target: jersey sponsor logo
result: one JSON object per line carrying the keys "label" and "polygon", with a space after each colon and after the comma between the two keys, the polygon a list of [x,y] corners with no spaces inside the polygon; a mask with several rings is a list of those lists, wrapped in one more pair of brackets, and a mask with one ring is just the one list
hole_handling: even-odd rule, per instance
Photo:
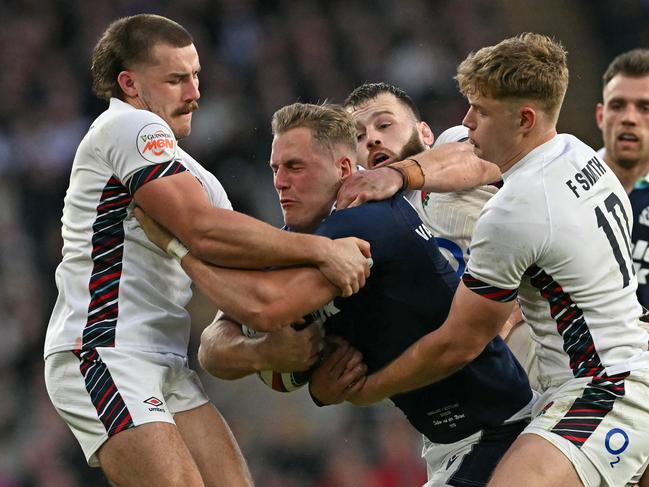
{"label": "jersey sponsor logo", "polygon": [[620,456],[627,448],[630,442],[628,435],[622,428],[613,428],[607,432],[604,443],[607,451],[617,458],[609,463],[612,468],[621,461]]}
{"label": "jersey sponsor logo", "polygon": [[[435,240],[441,253],[448,261],[459,277],[461,277],[465,271],[466,265],[465,256],[460,246],[451,240],[439,237],[435,237]],[[469,249],[467,249],[467,256],[469,253]]]}
{"label": "jersey sponsor logo", "polygon": [[170,161],[176,155],[176,143],[174,135],[170,132],[168,128],[161,124],[155,123],[151,123],[142,128],[138,134],[137,139],[137,145],[138,151],[143,158],[150,162],[159,163]]}
{"label": "jersey sponsor logo", "polygon": [[649,226],[649,207],[645,207],[641,212],[638,219],[638,223],[644,226]]}

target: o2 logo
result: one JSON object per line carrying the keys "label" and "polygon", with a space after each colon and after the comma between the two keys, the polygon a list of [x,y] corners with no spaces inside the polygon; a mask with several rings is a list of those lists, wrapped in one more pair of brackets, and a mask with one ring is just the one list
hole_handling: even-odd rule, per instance
{"label": "o2 logo", "polygon": [[439,237],[435,237],[435,240],[440,250],[440,251],[449,262],[460,278],[463,275],[466,265],[463,252],[459,245],[452,241],[451,240]]}
{"label": "o2 logo", "polygon": [[629,438],[626,432],[619,428],[613,428],[606,434],[605,441],[605,446],[607,450],[611,455],[616,456],[616,460],[610,463],[612,469],[614,465],[620,462],[620,456],[627,448],[629,444]]}

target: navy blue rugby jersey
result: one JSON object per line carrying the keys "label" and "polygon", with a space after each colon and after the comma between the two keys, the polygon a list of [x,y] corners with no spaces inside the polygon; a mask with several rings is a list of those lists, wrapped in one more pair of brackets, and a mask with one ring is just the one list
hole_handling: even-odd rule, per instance
{"label": "navy blue rugby jersey", "polygon": [[649,181],[642,179],[637,181],[629,196],[632,207],[633,219],[633,227],[631,236],[633,248],[632,256],[634,265],[638,280],[638,284],[637,295],[640,302],[645,308],[649,308]]}
{"label": "navy blue rugby jersey", "polygon": [[[377,371],[398,356],[415,341],[441,325],[447,316],[459,279],[439,250],[432,235],[402,193],[390,199],[334,212],[318,228],[315,233],[333,238],[356,236],[370,242],[374,264],[366,286],[350,298],[337,298],[330,304],[315,312],[325,316],[327,333],[340,335],[362,352],[370,373]],[[396,395],[390,398],[405,414],[413,426],[432,441],[438,443],[451,443],[466,437],[484,428],[498,425],[525,406],[533,398],[525,372],[501,339],[497,337],[490,342],[478,358],[458,372],[439,382],[411,392]]]}

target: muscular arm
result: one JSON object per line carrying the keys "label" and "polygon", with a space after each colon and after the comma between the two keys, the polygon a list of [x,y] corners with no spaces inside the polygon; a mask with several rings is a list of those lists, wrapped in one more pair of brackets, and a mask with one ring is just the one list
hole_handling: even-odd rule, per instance
{"label": "muscular arm", "polygon": [[218,267],[206,263],[188,253],[181,261],[181,265],[197,287],[228,315],[258,331],[273,331],[297,322],[306,314],[321,307],[339,295],[339,290],[328,281],[318,269],[302,267],[267,271],[240,270]]}
{"label": "muscular arm", "polygon": [[275,332],[252,337],[244,336],[241,325],[220,311],[214,321],[202,333],[198,356],[201,366],[210,374],[225,380],[237,379],[253,373],[265,370],[274,370],[280,372],[288,372],[306,370],[317,361],[322,344],[323,333],[321,327],[315,324],[298,331],[289,326]]}
{"label": "muscular arm", "polygon": [[[369,245],[359,240],[340,242],[317,236],[295,233],[283,232],[269,225],[240,213],[213,207],[198,180],[189,171],[157,179],[143,185],[135,192],[134,201],[149,215],[172,233],[199,258],[220,266],[242,268],[262,268],[270,266],[282,266],[305,264],[318,266],[328,278],[338,286],[345,296],[358,290],[358,281],[364,267],[365,257],[369,257]],[[353,244],[364,250],[368,255],[363,256]]]}
{"label": "muscular arm", "polygon": [[448,318],[440,328],[424,336],[412,345],[386,367],[368,377],[362,389],[348,400],[359,405],[370,404],[399,393],[407,392],[444,379],[476,358],[490,341],[497,335],[511,311],[513,302],[503,303],[492,301],[473,292],[461,283],[455,295]]}
{"label": "muscular arm", "polygon": [[[437,192],[450,192],[471,189],[481,185],[492,183],[500,179],[502,174],[496,165],[479,158],[473,153],[473,145],[463,142],[451,142],[427,150],[412,157],[418,161],[424,174],[425,181],[422,190]],[[403,185],[404,179],[396,170],[386,167],[378,167],[374,169],[358,172],[346,179],[338,193],[337,204],[338,208],[357,206],[367,201],[384,199],[393,196]]]}
{"label": "muscular arm", "polygon": [[[191,253],[186,253],[181,260],[181,265],[196,286],[222,310],[239,321],[258,331],[272,331],[299,321],[304,315],[322,306],[338,295],[339,291],[318,269],[309,267],[298,267],[264,271],[233,269],[215,266],[198,258]],[[140,209],[136,208],[134,213],[150,240],[165,250],[174,237]],[[365,273],[360,278],[359,285],[363,286],[365,282]],[[369,275],[369,263],[364,262],[365,272]]]}

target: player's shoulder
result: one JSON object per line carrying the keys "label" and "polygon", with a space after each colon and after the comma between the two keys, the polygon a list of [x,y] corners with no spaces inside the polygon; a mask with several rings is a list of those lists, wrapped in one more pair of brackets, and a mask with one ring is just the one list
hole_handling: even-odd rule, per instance
{"label": "player's shoulder", "polygon": [[355,207],[336,210],[322,222],[318,229],[317,233],[329,236],[333,238],[337,237],[354,235],[359,236],[363,235],[367,236],[381,232],[387,227],[391,227],[390,223],[394,221],[394,204],[400,204],[399,199],[404,200],[400,193],[391,198],[385,200],[368,202]]}

